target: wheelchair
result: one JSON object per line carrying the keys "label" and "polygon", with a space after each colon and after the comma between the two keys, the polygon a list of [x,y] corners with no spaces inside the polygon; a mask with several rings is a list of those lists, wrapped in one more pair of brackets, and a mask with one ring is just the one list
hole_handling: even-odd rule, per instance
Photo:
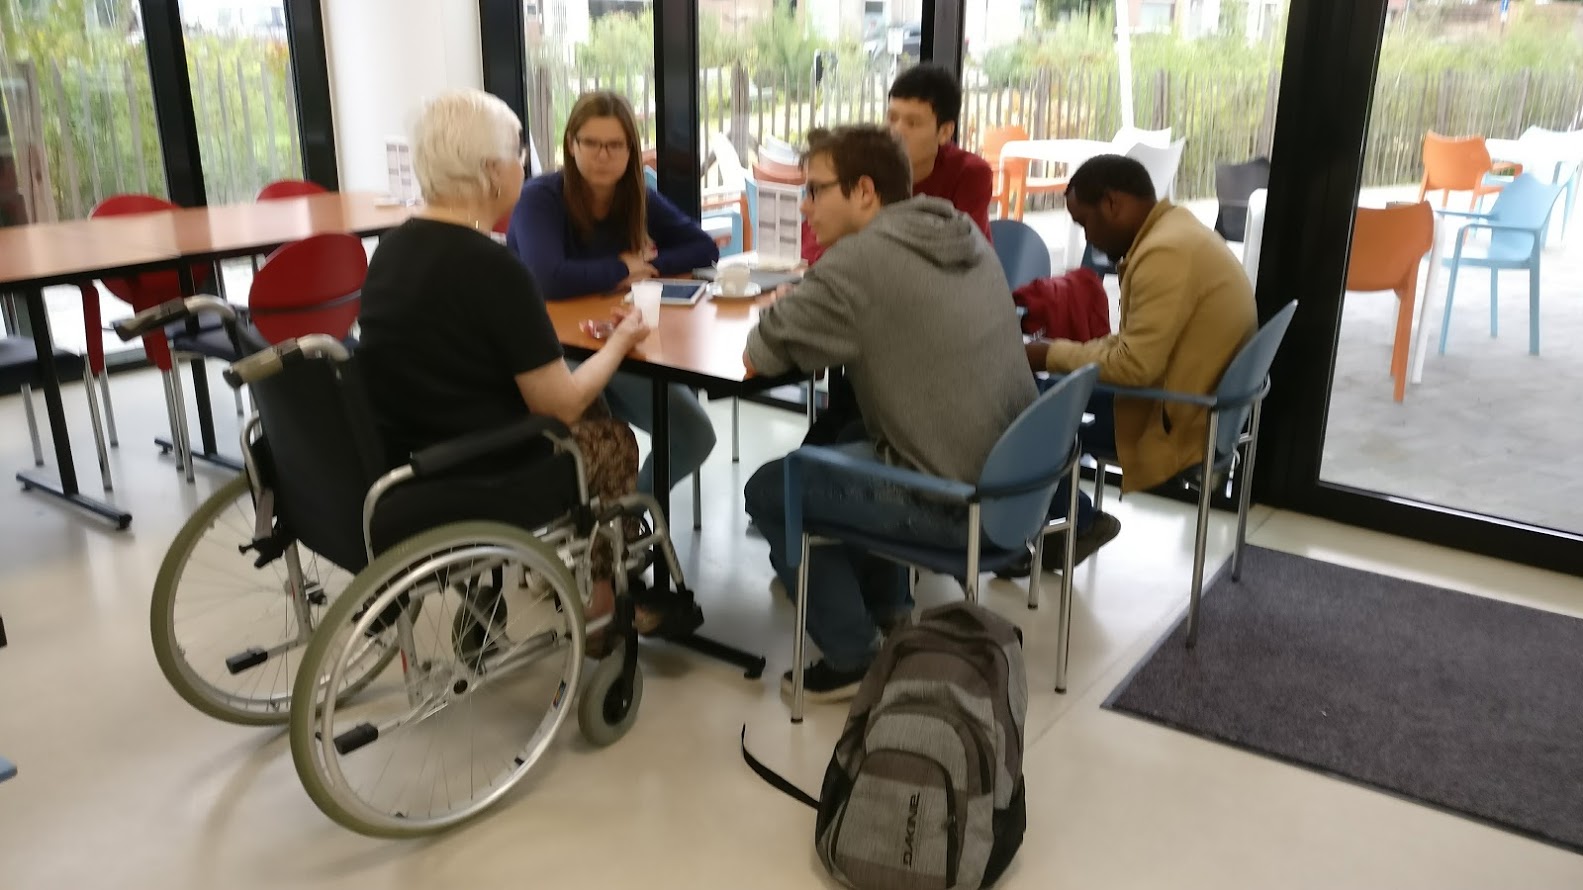
{"label": "wheelchair", "polygon": [[[606,503],[588,497],[580,452],[564,425],[542,416],[432,446],[397,467],[384,458],[354,357],[331,336],[310,335],[255,352],[223,372],[228,385],[249,389],[255,411],[240,435],[245,472],[222,487],[194,513],[172,543],[157,576],[151,611],[152,639],[161,670],[181,696],[207,715],[256,726],[288,722],[293,762],[309,796],[332,820],[360,833],[397,839],[451,828],[488,810],[530,771],[574,710],[582,735],[595,746],[611,745],[632,727],[643,695],[634,596],[627,582],[654,556],[665,560],[694,629],[703,619],[685,584],[663,513],[652,497],[634,494]],[[115,326],[127,338],[204,313],[219,313],[233,332],[236,319],[224,302],[195,296],[151,309]],[[616,597],[611,616],[585,621],[593,587],[590,556],[595,547],[612,548]],[[486,494],[505,486],[546,493],[525,511]],[[584,678],[588,636],[602,629],[613,645]],[[627,523],[646,514],[653,529],[628,541]]]}

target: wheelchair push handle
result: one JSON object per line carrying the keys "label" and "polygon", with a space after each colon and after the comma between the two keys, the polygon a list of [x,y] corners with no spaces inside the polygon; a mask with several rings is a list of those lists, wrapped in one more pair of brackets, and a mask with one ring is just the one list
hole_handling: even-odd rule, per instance
{"label": "wheelchair push handle", "polygon": [[344,345],[333,337],[323,334],[313,334],[286,341],[251,355],[233,364],[223,371],[222,375],[227,384],[234,388],[239,388],[273,376],[288,366],[304,360],[326,358],[336,362],[346,361],[350,354]]}
{"label": "wheelchair push handle", "polygon": [[172,299],[113,324],[112,328],[122,341],[127,341],[164,328],[173,323],[206,314],[217,314],[229,324],[236,321],[236,313],[233,307],[217,297],[204,295]]}

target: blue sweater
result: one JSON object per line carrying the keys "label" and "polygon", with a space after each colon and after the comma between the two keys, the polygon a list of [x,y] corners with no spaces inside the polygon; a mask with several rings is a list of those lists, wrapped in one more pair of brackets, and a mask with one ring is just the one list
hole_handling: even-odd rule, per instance
{"label": "blue sweater", "polygon": [[[512,214],[507,233],[507,244],[529,269],[545,299],[553,300],[609,292],[628,276],[628,268],[618,256],[629,249],[623,221],[608,217],[596,224],[586,240],[578,234],[567,211],[563,175],[558,172],[527,180]],[[700,227],[652,188],[647,189],[647,230],[658,252],[651,263],[662,276],[686,275],[694,269],[711,265],[719,258],[718,246]]]}

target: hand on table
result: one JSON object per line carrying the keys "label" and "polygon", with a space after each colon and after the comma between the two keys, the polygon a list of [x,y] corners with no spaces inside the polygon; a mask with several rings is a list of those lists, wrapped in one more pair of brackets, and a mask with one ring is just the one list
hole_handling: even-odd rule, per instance
{"label": "hand on table", "polygon": [[619,304],[611,308],[615,324],[610,336],[611,343],[623,351],[629,351],[648,337],[653,330],[650,320],[644,319],[636,307],[629,304]]}

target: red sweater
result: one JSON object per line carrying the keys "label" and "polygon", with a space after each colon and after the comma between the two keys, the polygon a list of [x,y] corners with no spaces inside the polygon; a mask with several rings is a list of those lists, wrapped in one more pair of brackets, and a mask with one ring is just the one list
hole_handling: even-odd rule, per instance
{"label": "red sweater", "polygon": [[[993,174],[987,162],[977,155],[959,148],[953,142],[941,146],[933,168],[929,176],[913,183],[913,194],[942,198],[951,202],[957,209],[970,217],[983,233],[986,239],[990,238],[988,209],[993,189]],[[824,253],[806,220],[802,224],[801,254],[805,262],[811,265]]]}

